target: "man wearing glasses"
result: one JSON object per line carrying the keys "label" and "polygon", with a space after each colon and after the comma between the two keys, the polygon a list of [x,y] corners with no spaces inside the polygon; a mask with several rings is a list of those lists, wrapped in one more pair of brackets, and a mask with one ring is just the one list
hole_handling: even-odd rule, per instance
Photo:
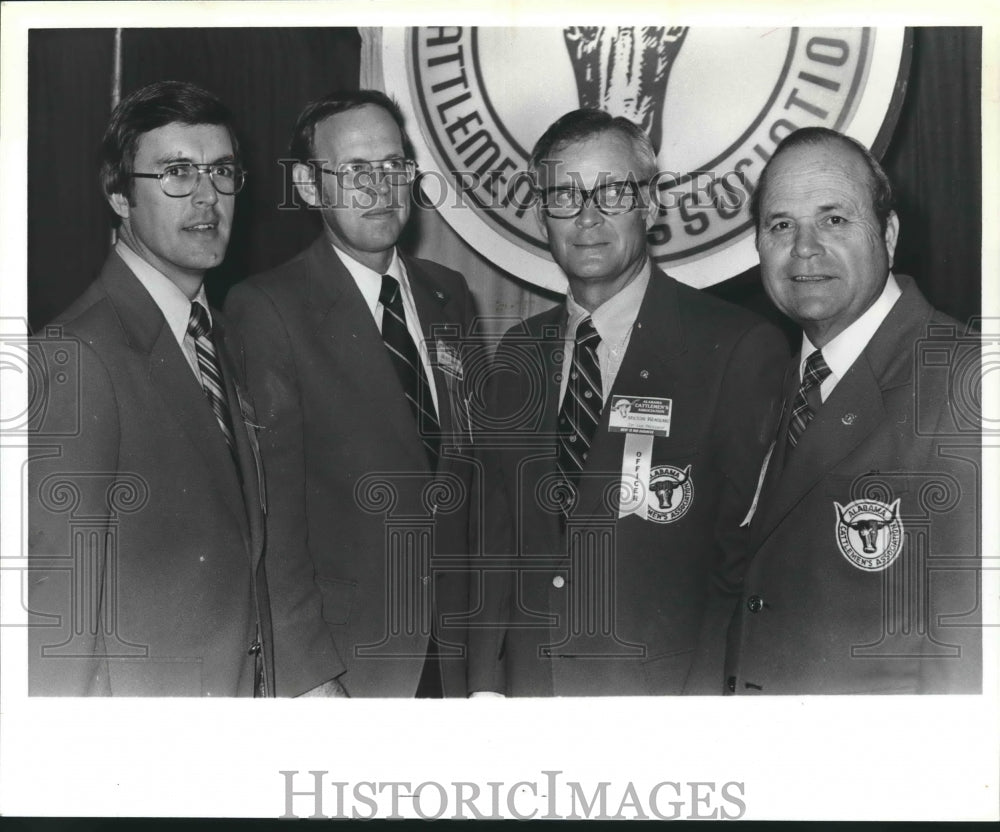
{"label": "man wearing glasses", "polygon": [[209,309],[202,284],[206,270],[223,262],[238,193],[244,178],[229,110],[211,93],[185,82],[160,82],[132,92],[114,110],[102,144],[102,188],[118,222],[117,241],[97,280],[34,344],[42,388],[33,392],[37,418],[31,444],[29,525],[30,693],[36,695],[273,696],[270,611],[263,561],[263,501],[253,413],[232,361],[240,349],[218,314]]}
{"label": "man wearing glasses", "polygon": [[275,621],[276,682],[279,695],[297,695],[320,684],[327,695],[398,697],[465,696],[465,628],[447,625],[445,615],[467,613],[468,498],[472,472],[459,340],[473,317],[472,299],[462,276],[437,264],[400,255],[395,246],[408,220],[415,165],[398,106],[382,93],[364,90],[331,94],[306,106],[295,125],[291,146],[296,191],[322,218],[322,233],[310,247],[286,264],[232,288],[226,306],[247,343],[248,376],[262,425],[261,444],[268,481],[268,566]]}
{"label": "man wearing glasses", "polygon": [[555,121],[538,141],[530,158],[539,196],[537,215],[551,253],[569,280],[566,302],[508,331],[497,352],[491,403],[493,425],[502,425],[490,439],[503,488],[488,514],[490,553],[514,555],[514,568],[488,591],[485,616],[508,627],[475,631],[470,658],[470,689],[519,696],[721,693],[725,629],[737,596],[745,555],[746,531],[739,526],[751,501],[773,421],[788,344],[776,329],[754,315],[676,282],[650,261],[645,238],[659,209],[650,185],[656,174],[656,157],[647,133],[627,120],[596,110],[577,110]]}

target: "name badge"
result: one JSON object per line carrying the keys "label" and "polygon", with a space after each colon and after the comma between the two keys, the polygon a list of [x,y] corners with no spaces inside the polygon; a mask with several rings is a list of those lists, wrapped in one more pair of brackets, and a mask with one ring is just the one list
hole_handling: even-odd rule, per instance
{"label": "name badge", "polygon": [[610,405],[609,423],[608,430],[615,433],[633,433],[669,437],[672,409],[672,399],[664,398],[620,396],[613,396]]}
{"label": "name badge", "polygon": [[457,348],[447,343],[440,339],[438,339],[435,344],[436,363],[441,370],[459,380],[464,379],[464,371],[461,359]]}
{"label": "name badge", "polygon": [[626,433],[626,438],[623,453],[620,492],[619,519],[633,513],[646,517],[647,494],[650,482],[653,441],[656,436],[669,437],[672,409],[672,400],[668,398],[613,396],[610,403],[608,431],[612,433]]}

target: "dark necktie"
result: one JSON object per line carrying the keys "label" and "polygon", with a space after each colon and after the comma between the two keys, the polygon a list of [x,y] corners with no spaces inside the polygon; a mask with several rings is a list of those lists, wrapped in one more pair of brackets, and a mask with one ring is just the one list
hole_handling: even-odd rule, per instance
{"label": "dark necktie", "polygon": [[803,371],[802,381],[793,402],[788,431],[788,443],[791,448],[796,447],[799,440],[821,403],[820,385],[832,373],[824,359],[820,350],[816,350],[807,358]]}
{"label": "dark necktie", "polygon": [[199,372],[204,392],[225,438],[228,446],[235,459],[235,445],[229,408],[224,389],[224,384],[218,358],[211,337],[211,327],[206,310],[197,302],[193,302],[187,330],[195,342]]}
{"label": "dark necktie", "polygon": [[603,402],[601,376],[596,350],[601,339],[593,324],[592,320],[588,315],[578,326],[568,381],[559,416],[559,446],[558,465],[563,474],[574,487],[586,462],[591,442],[601,417]]}
{"label": "dark necktie", "polygon": [[382,337],[412,411],[432,469],[437,467],[440,442],[440,429],[427,377],[415,343],[408,331],[399,283],[391,275],[383,275],[379,301],[383,306]]}

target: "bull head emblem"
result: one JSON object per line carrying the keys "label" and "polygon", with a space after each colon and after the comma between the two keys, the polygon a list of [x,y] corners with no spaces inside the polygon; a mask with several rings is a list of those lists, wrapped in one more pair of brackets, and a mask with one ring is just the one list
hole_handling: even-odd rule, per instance
{"label": "bull head emblem", "polygon": [[688,480],[690,475],[691,465],[689,464],[682,473],[675,477],[666,475],[660,476],[650,482],[650,488],[657,496],[659,503],[659,508],[670,510],[673,506],[673,502],[676,489],[684,485]]}
{"label": "bull head emblem", "polygon": [[865,554],[875,554],[879,551],[877,545],[879,531],[897,520],[899,498],[890,507],[890,515],[886,518],[870,517],[852,520],[848,519],[843,507],[839,503],[835,503],[840,523],[847,526],[859,534]]}
{"label": "bull head emblem", "polygon": [[628,417],[631,407],[631,403],[625,399],[617,401],[614,405],[614,409],[618,415],[622,418]]}
{"label": "bull head emblem", "polygon": [[660,149],[663,113],[667,83],[670,71],[688,31],[688,27],[566,27],[563,33],[575,75],[580,107],[602,109],[614,116],[623,116],[641,126],[648,134],[657,153]]}

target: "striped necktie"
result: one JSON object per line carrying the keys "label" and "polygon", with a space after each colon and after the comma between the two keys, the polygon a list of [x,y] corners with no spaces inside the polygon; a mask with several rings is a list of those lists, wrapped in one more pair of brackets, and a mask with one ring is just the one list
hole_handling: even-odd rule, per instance
{"label": "striped necktie", "polygon": [[432,469],[437,467],[440,443],[440,429],[427,376],[416,345],[408,330],[399,282],[390,275],[383,275],[379,301],[384,309],[382,324],[382,337],[412,411]]}
{"label": "striped necktie", "polygon": [[211,326],[206,310],[197,302],[193,301],[188,326],[188,332],[195,341],[198,367],[204,393],[213,411],[231,452],[235,456],[235,446],[229,409],[224,390],[222,375],[217,355],[211,337]]}
{"label": "striped necktie", "polygon": [[821,404],[820,385],[832,373],[820,350],[816,350],[808,356],[804,366],[802,381],[793,402],[788,431],[788,442],[791,448],[796,447],[800,438]]}
{"label": "striped necktie", "polygon": [[591,442],[601,417],[603,402],[601,375],[596,350],[601,339],[594,326],[591,317],[587,316],[578,326],[568,382],[560,411],[558,424],[559,442],[558,464],[562,473],[574,487],[586,462]]}

